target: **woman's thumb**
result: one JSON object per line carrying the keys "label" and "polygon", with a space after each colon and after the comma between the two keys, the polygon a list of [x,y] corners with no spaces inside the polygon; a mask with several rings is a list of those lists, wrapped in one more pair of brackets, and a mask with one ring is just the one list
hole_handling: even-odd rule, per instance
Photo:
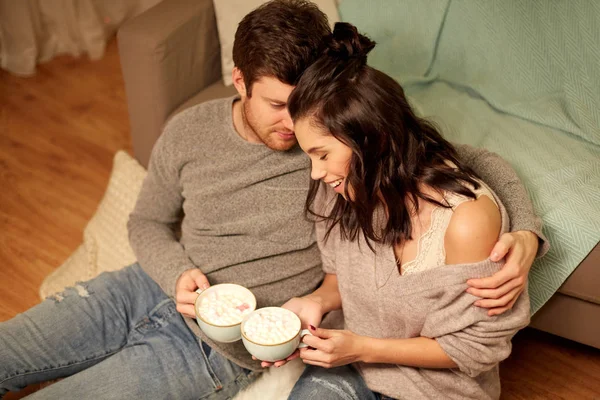
{"label": "woman's thumb", "polygon": [[331,337],[331,330],[322,328],[318,328],[312,325],[309,325],[309,330],[313,335],[323,339],[326,339]]}

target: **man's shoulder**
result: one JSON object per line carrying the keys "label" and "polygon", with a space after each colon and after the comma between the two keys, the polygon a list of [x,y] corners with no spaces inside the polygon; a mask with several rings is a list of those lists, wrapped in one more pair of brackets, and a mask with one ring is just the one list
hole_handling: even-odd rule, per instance
{"label": "man's shoulder", "polygon": [[198,151],[207,148],[206,142],[211,143],[219,129],[227,129],[226,121],[231,120],[231,115],[227,115],[231,108],[226,105],[232,101],[232,98],[226,98],[213,100],[190,107],[178,113],[168,121],[163,130],[154,147],[153,153],[159,153],[172,160],[176,159],[183,163],[191,157],[196,159]]}
{"label": "man's shoulder", "polygon": [[231,118],[231,109],[232,97],[216,99],[194,105],[179,112],[170,119],[165,126],[165,132],[170,131],[185,131],[192,127],[194,131],[200,130],[204,127],[210,127],[214,129],[226,121]]}

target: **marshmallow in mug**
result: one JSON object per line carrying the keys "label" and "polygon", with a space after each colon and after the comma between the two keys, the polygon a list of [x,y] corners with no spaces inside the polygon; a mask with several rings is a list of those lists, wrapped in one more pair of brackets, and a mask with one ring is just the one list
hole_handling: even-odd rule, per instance
{"label": "marshmallow in mug", "polygon": [[269,345],[281,343],[291,339],[299,332],[299,319],[292,313],[286,310],[269,307],[271,308],[260,309],[255,312],[245,321],[243,329],[247,338],[258,344],[265,345]]}
{"label": "marshmallow in mug", "polygon": [[[285,359],[291,355],[297,348],[307,347],[307,344],[301,343],[301,339],[304,335],[311,334],[307,329],[301,330],[301,322],[298,316],[291,311],[280,307],[267,307],[256,310],[245,318],[241,325],[243,344],[250,353],[259,360],[272,362]],[[250,323],[250,329],[246,326]]]}
{"label": "marshmallow in mug", "polygon": [[245,293],[223,290],[221,291],[213,291],[202,297],[198,308],[198,312],[206,321],[215,325],[226,326],[240,323],[246,315],[253,311],[253,307],[250,305],[251,300]]}

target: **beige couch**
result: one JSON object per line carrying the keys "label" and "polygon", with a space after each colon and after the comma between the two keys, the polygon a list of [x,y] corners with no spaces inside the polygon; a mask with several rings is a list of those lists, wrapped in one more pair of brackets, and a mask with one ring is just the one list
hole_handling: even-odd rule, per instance
{"label": "beige couch", "polygon": [[[143,166],[147,165],[152,147],[159,135],[168,116],[179,110],[210,99],[232,95],[234,91],[233,87],[225,87],[221,81],[220,48],[212,0],[167,0],[126,23],[118,32],[119,49],[128,102],[133,143],[135,156]],[[600,349],[600,248],[598,244],[548,303],[534,315],[531,326]]]}

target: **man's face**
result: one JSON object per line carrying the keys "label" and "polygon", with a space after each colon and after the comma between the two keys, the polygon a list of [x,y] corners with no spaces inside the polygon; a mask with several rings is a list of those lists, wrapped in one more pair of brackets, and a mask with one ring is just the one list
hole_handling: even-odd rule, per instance
{"label": "man's face", "polygon": [[272,77],[261,77],[253,83],[250,99],[245,92],[240,91],[245,129],[248,136],[252,135],[271,149],[279,151],[289,150],[297,143],[293,129],[293,123],[287,110],[287,100],[294,87],[283,83]]}

